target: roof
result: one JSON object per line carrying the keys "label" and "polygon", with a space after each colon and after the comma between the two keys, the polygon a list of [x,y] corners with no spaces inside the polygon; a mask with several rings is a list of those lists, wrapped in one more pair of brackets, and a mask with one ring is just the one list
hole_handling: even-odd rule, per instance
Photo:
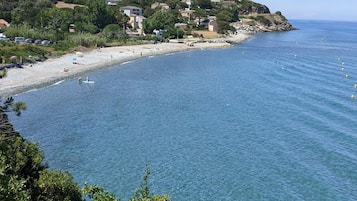
{"label": "roof", "polygon": [[123,10],[134,9],[143,9],[135,6],[125,6],[123,7],[119,8]]}
{"label": "roof", "polygon": [[2,19],[0,19],[0,26],[9,26],[9,24],[6,20]]}

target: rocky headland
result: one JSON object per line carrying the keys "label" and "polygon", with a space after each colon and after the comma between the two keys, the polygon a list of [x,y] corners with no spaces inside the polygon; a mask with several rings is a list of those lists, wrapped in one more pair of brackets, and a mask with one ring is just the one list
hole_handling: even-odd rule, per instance
{"label": "rocky headland", "polygon": [[295,30],[296,28],[292,26],[288,20],[282,15],[276,14],[251,14],[246,16],[244,17],[246,18],[242,18],[238,21],[231,24],[236,30],[237,32],[249,34],[253,34],[261,32],[283,31],[286,31]]}
{"label": "rocky headland", "polygon": [[254,3],[245,9],[241,10],[238,14],[241,18],[236,22],[230,23],[236,30],[236,31],[240,33],[253,34],[261,32],[285,31],[295,30],[296,28],[292,26],[288,20],[284,17],[280,11],[274,12],[276,13],[271,13],[269,9],[266,5]]}

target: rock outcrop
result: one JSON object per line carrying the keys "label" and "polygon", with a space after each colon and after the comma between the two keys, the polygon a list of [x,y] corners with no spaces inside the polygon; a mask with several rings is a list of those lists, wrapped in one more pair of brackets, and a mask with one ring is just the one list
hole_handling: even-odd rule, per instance
{"label": "rock outcrop", "polygon": [[246,15],[237,22],[232,23],[231,25],[235,28],[237,32],[241,33],[245,33],[252,34],[262,32],[282,31],[286,31],[295,30],[296,28],[291,25],[287,19],[283,16],[279,14],[249,14],[251,15]]}
{"label": "rock outcrop", "polygon": [[256,5],[252,5],[245,9],[241,11],[239,11],[239,15],[245,15],[253,13],[258,14],[270,14],[270,11],[268,7],[264,5],[258,4]]}

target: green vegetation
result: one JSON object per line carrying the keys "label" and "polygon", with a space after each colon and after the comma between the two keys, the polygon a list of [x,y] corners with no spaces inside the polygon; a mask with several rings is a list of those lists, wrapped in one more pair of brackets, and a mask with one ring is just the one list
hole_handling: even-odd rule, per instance
{"label": "green vegetation", "polygon": [[[82,188],[74,181],[70,173],[48,169],[47,164],[43,162],[44,156],[43,151],[38,148],[37,144],[31,142],[23,138],[19,133],[15,131],[12,125],[9,121],[7,113],[13,112],[19,117],[22,111],[26,109],[26,104],[22,102],[15,103],[13,98],[9,98],[0,103],[0,201],[28,201],[32,200],[45,201],[82,201],[86,198],[95,201],[118,201],[114,194],[108,192],[98,185],[89,185],[86,182]],[[130,201],[170,201],[168,195],[151,195],[148,183],[149,169],[147,164],[143,183]]]}
{"label": "green vegetation", "polygon": [[7,69],[2,69],[4,70],[0,70],[0,78],[6,77],[7,75]]}
{"label": "green vegetation", "polygon": [[[33,62],[43,60],[50,56],[54,56],[61,55],[80,46],[90,48],[129,44],[147,43],[154,39],[163,41],[168,38],[182,38],[195,32],[193,30],[202,30],[207,29],[208,16],[216,16],[218,33],[223,34],[236,31],[230,24],[239,20],[238,16],[243,18],[251,12],[270,12],[265,6],[250,0],[245,0],[223,1],[219,3],[212,3],[211,0],[194,0],[191,6],[192,13],[188,15],[181,15],[180,11],[189,8],[187,4],[178,0],[164,0],[159,2],[165,3],[169,6],[170,10],[164,11],[159,7],[154,9],[150,6],[158,0],[122,0],[115,6],[106,5],[105,0],[64,0],[64,2],[73,4],[71,8],[55,6],[56,0],[0,0],[0,17],[10,22],[11,26],[0,29],[9,38],[19,37],[20,36],[34,40],[38,39],[52,41],[55,45],[16,44],[6,41],[0,41],[0,57],[5,63],[14,62],[9,60],[11,56],[15,55],[24,62]],[[120,8],[124,6],[136,6],[142,8],[142,13],[146,18],[142,24],[145,36],[138,32],[137,27],[133,27],[129,22],[130,19]],[[261,16],[252,19],[254,19],[265,25],[269,25],[270,21]],[[159,30],[164,30],[164,36],[157,38],[153,33],[154,29]],[[174,23],[183,23],[187,24],[187,28],[176,28]],[[137,36],[128,37],[127,33],[136,33]],[[276,13],[282,17],[281,12]],[[204,24],[202,20],[206,20]]]}
{"label": "green vegetation", "polygon": [[262,23],[264,25],[269,26],[271,23],[271,21],[265,17],[263,16],[258,16],[256,17],[251,17],[251,19],[253,19],[257,21],[258,22]]}
{"label": "green vegetation", "polygon": [[[49,47],[41,46],[37,46],[28,44],[24,44],[16,45],[15,43],[11,43],[0,41],[0,52],[2,63],[6,63],[19,62],[25,62],[32,63],[36,61],[41,61],[46,59],[50,54]],[[16,59],[12,59],[12,56],[16,56]]]}

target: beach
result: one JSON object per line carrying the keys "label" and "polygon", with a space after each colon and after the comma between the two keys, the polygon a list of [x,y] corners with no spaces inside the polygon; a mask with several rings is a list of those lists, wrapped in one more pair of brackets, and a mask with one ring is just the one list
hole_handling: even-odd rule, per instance
{"label": "beach", "polygon": [[[22,68],[14,68],[8,69],[8,75],[4,78],[0,79],[0,97],[2,98],[11,96],[28,91],[32,89],[44,87],[55,83],[62,80],[84,76],[86,73],[120,64],[124,62],[151,56],[168,54],[176,52],[216,48],[221,48],[228,47],[232,44],[227,43],[225,39],[219,38],[221,39],[212,39],[202,42],[196,42],[191,45],[187,43],[167,43],[149,44],[126,46],[109,47],[96,49],[86,52],[73,52],[57,58],[51,58],[43,62],[39,62],[32,65],[25,64]],[[237,34],[239,35],[230,36],[228,41],[238,43],[248,39],[250,35],[242,34]]]}

